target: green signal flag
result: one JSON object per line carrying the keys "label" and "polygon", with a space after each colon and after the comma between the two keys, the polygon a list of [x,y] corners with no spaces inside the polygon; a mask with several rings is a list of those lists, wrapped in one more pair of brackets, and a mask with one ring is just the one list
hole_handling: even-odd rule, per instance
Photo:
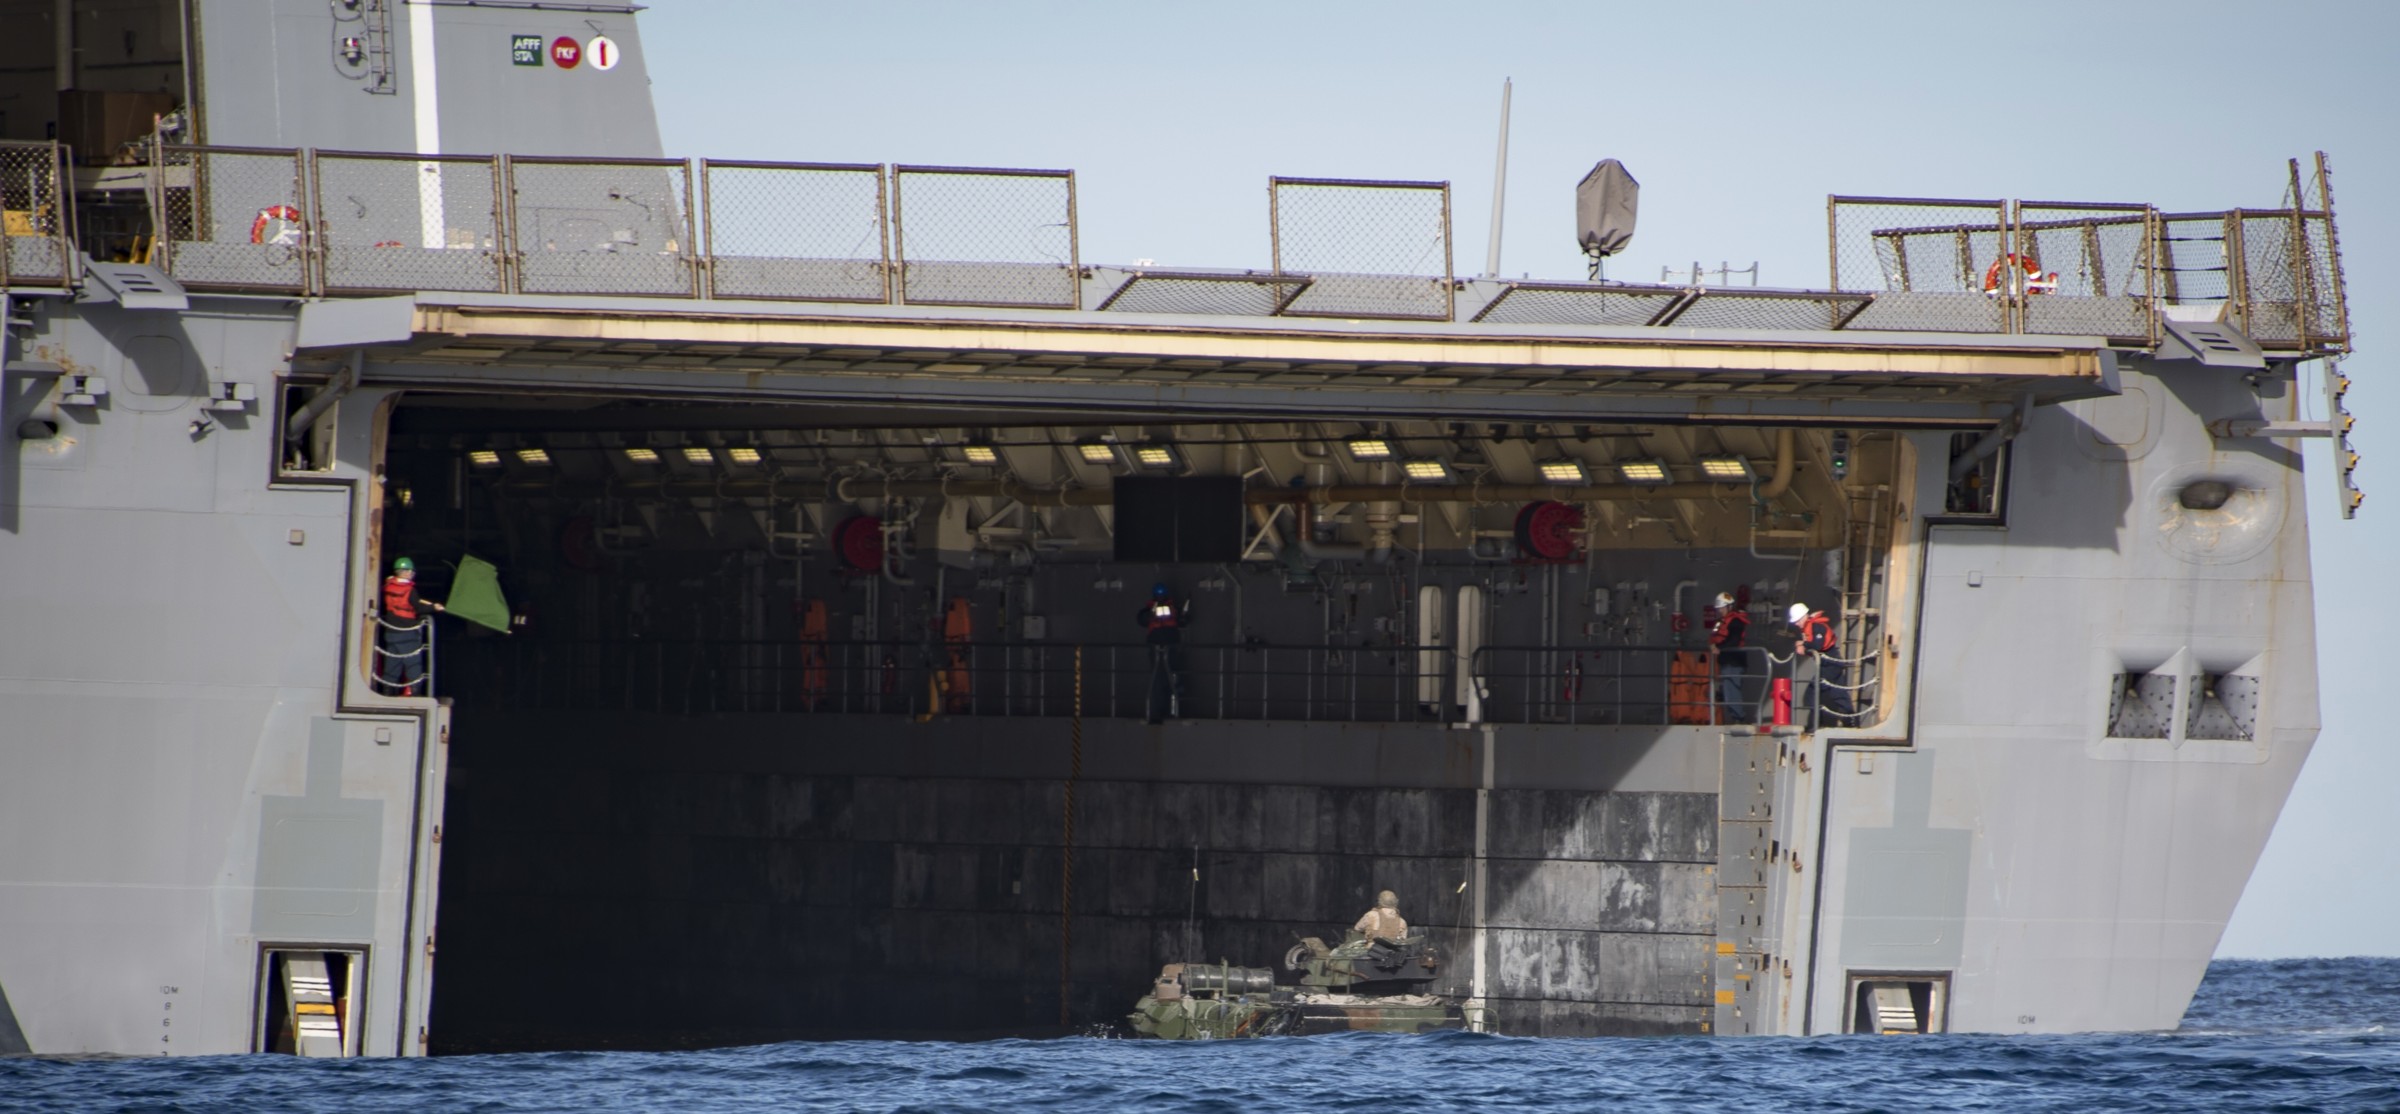
{"label": "green signal flag", "polygon": [[495,566],[471,555],[461,557],[445,606],[448,614],[502,633],[508,633],[511,626],[511,615],[499,584]]}

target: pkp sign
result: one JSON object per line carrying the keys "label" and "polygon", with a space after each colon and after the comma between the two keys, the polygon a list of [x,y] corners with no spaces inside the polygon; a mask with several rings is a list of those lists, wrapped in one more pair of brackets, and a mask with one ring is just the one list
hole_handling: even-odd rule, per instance
{"label": "pkp sign", "polygon": [[572,37],[560,36],[550,43],[550,57],[553,64],[562,69],[573,69],[582,61],[583,49],[580,43]]}

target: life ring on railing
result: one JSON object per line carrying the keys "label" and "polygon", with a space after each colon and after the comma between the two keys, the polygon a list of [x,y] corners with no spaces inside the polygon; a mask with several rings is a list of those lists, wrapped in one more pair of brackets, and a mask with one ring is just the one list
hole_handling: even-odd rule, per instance
{"label": "life ring on railing", "polygon": [[2054,294],[2060,285],[2058,272],[2042,272],[2029,258],[2007,252],[1991,264],[1984,277],[1983,290],[1986,295],[1996,297],[2004,292],[2010,294]]}
{"label": "life ring on railing", "polygon": [[261,209],[255,217],[250,230],[250,242],[261,245],[294,246],[299,244],[303,230],[301,214],[293,206],[278,204]]}

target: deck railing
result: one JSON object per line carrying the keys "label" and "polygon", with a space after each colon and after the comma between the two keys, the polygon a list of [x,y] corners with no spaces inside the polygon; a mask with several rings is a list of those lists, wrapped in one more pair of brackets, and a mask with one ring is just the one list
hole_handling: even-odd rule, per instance
{"label": "deck railing", "polygon": [[[1075,711],[1080,667],[1083,716],[1145,719],[1152,711],[1158,648],[1145,644],[851,642],[638,640],[553,642],[480,638],[454,640],[443,649],[444,689],[466,706],[535,711],[577,710],[685,715],[812,714],[1060,717]],[[1744,666],[1737,693],[1720,693],[1715,660],[1704,651],[1669,646],[1486,646],[1471,654],[1464,684],[1453,647],[1402,645],[1346,646],[1193,643],[1175,648],[1181,664],[1176,717],[1190,720],[1736,726],[1773,722],[1772,682],[1793,677],[1792,662],[1754,647],[1739,652]],[[1876,678],[1853,668],[1849,679],[1797,687],[1789,716],[1804,724],[1818,708],[1843,720],[1874,705]]]}
{"label": "deck railing", "polygon": [[1459,321],[1490,325],[2079,335],[2154,346],[2170,306],[2209,306],[2269,349],[2327,354],[2347,351],[2346,296],[2324,166],[2304,182],[2296,161],[2286,207],[2166,214],[2149,205],[1837,196],[1828,199],[1829,290],[1460,279],[1454,273],[1447,183],[1270,178],[1270,258],[1252,270],[1088,267],[1083,260],[1073,171],[744,161],[452,155],[152,145],[149,167],[74,170],[58,144],[0,143],[0,206],[8,213],[0,280],[21,287],[74,281],[75,213],[66,173],[138,180],[148,193],[151,233],[112,239],[110,251],[137,251],[191,289],[315,296],[440,291],[927,305],[1237,316]]}

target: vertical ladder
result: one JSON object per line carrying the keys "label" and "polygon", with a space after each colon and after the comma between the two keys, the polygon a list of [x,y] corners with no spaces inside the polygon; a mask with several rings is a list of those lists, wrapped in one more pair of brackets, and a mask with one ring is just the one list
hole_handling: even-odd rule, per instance
{"label": "vertical ladder", "polygon": [[287,1019],[294,1037],[294,1052],[303,1057],[338,1058],[350,1055],[347,1026],[335,993],[332,967],[325,952],[287,952],[281,965],[284,996],[288,1012]]}

